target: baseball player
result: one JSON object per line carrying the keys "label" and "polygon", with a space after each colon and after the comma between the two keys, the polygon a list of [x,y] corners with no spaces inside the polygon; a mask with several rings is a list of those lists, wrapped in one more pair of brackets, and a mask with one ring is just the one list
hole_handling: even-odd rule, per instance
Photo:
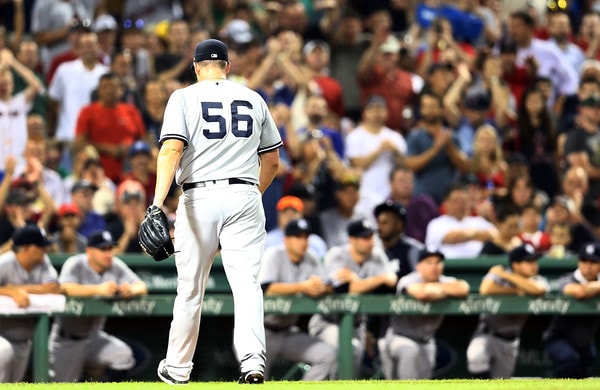
{"label": "baseball player", "polygon": [[[367,219],[351,221],[346,228],[349,238],[349,243],[341,246],[335,246],[329,249],[325,257],[326,276],[332,281],[335,292],[340,293],[373,293],[381,290],[386,292],[391,288],[396,285],[397,277],[383,249],[374,245],[374,227]],[[322,315],[318,314],[311,317],[309,324],[309,333],[318,337],[334,347],[338,347],[339,334],[338,317],[334,315]],[[358,364],[362,356],[366,323],[364,318],[357,318],[355,335],[353,341],[355,363]]]}
{"label": "baseball player", "polygon": [[[263,290],[266,295],[294,295],[301,294],[313,297],[317,297],[333,292],[331,285],[327,284],[323,269],[319,260],[315,254],[308,249],[308,237],[311,232],[311,228],[308,221],[304,219],[297,219],[289,222],[284,229],[284,244],[266,249],[262,261],[259,279]],[[328,378],[333,379],[337,366],[336,349],[316,337],[310,336],[296,327],[299,315],[265,315],[266,347],[266,360],[265,375],[269,377],[270,367],[279,355],[290,361],[307,363],[312,367],[304,375],[303,380],[322,380]]]}
{"label": "baseball player", "polygon": [[[132,350],[126,343],[103,331],[106,317],[62,317],[58,316],[52,326],[49,343],[50,379],[56,382],[76,382],[82,379],[86,368],[94,370],[98,378],[105,368],[111,380],[124,379],[125,371],[134,367],[135,363]],[[113,255],[113,250],[116,244],[108,230],[93,232],[88,238],[86,253],[74,255],[66,260],[61,270],[59,281],[66,296],[91,297],[111,297],[130,298],[147,294],[147,288],[144,282],[121,260]]]}
{"label": "baseball player", "polygon": [[[512,315],[498,315],[482,314],[479,319],[479,323],[467,350],[468,371],[476,378],[510,378],[514,371],[519,349],[521,331],[527,319],[527,315],[516,314]],[[480,284],[480,295],[519,295],[524,294],[538,296],[545,294],[550,288],[547,280],[542,276],[538,275],[538,259],[542,254],[536,250],[530,243],[516,247],[508,255],[510,268],[506,269],[501,265],[492,266]]]}
{"label": "baseball player", "polygon": [[[16,230],[12,237],[13,243],[12,250],[0,255],[0,295],[11,297],[19,307],[26,307],[30,305],[29,294],[56,294],[60,292],[57,278],[58,274],[51,264],[46,252],[47,247],[51,244],[43,230],[35,225],[28,225]],[[3,318],[0,322],[0,383],[23,381],[27,367],[32,346],[32,339],[37,320],[32,317],[16,317],[14,318]]]}
{"label": "baseball player", "polygon": [[[385,377],[389,379],[428,379],[432,376],[436,353],[435,334],[443,320],[443,315],[393,315],[390,320],[391,324],[384,339],[379,342],[380,354]],[[437,252],[421,251],[415,271],[401,278],[397,285],[397,295],[405,294],[422,301],[433,301],[451,297],[461,298],[468,296],[469,286],[466,281],[443,275],[444,254]]]}
{"label": "baseball player", "polygon": [[157,182],[153,206],[161,208],[174,177],[183,190],[176,214],[174,237],[178,284],[166,358],[159,364],[158,374],[162,381],[173,384],[183,384],[189,381],[199,330],[201,306],[208,276],[215,255],[220,245],[223,264],[233,295],[235,309],[234,346],[240,365],[242,383],[262,383],[264,379],[265,355],[265,340],[263,318],[263,296],[258,276],[266,233],[261,195],[271,183],[279,164],[279,148],[282,144],[279,132],[264,100],[254,91],[226,79],[230,66],[227,47],[220,40],[208,39],[196,45],[193,67],[199,83],[175,91],[170,97],[166,108],[160,139],[161,146],[157,163]]}
{"label": "baseball player", "polygon": [[[554,366],[555,377],[562,378],[582,378],[589,377],[592,373],[591,369],[596,357],[595,337],[600,321],[599,316],[574,316],[556,315],[551,321],[549,326],[543,334],[544,349]],[[558,287],[563,294],[579,299],[586,299],[600,296],[600,243],[596,242],[583,244],[578,255],[578,265],[577,270],[559,279]]]}

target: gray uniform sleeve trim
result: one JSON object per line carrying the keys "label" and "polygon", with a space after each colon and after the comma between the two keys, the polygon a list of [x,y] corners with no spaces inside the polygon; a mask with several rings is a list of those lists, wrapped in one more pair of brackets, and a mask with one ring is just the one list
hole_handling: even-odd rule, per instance
{"label": "gray uniform sleeve trim", "polygon": [[172,139],[176,139],[181,141],[184,142],[184,148],[187,148],[188,143],[188,139],[182,136],[174,134],[168,134],[164,136],[159,140],[159,144],[162,145],[165,140]]}
{"label": "gray uniform sleeve trim", "polygon": [[258,154],[260,154],[271,151],[277,149],[283,145],[283,142],[279,141],[277,144],[264,148],[258,150]]}

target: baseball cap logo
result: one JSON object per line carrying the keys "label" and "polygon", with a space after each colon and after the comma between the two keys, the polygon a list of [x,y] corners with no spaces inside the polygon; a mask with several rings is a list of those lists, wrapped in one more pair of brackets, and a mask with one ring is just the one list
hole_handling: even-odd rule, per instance
{"label": "baseball cap logo", "polygon": [[112,241],[112,237],[110,233],[111,232],[105,231],[102,234],[102,236],[103,240],[108,241]]}
{"label": "baseball cap logo", "polygon": [[217,58],[218,56],[218,54],[214,53],[213,52],[210,56],[212,57],[210,58]]}
{"label": "baseball cap logo", "polygon": [[532,245],[528,244],[526,244],[525,248],[528,253],[534,253],[535,251],[534,247]]}
{"label": "baseball cap logo", "polygon": [[588,244],[586,248],[586,253],[590,255],[592,255],[594,252],[594,245],[592,244]]}

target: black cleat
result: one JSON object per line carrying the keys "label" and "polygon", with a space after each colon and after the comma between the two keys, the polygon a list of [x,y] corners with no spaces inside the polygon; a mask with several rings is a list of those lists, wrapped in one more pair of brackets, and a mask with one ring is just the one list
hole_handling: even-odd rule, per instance
{"label": "black cleat", "polygon": [[177,380],[171,377],[169,374],[165,364],[165,360],[163,359],[159,364],[157,371],[157,373],[160,379],[164,382],[173,385],[187,385],[189,381],[187,380],[183,381]]}
{"label": "black cleat", "polygon": [[264,375],[262,372],[258,371],[248,371],[250,372],[242,373],[242,374],[239,379],[239,383],[242,384],[260,384],[264,383]]}

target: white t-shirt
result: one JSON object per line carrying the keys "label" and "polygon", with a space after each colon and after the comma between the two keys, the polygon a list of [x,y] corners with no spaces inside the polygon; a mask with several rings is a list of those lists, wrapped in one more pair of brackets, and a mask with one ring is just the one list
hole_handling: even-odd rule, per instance
{"label": "white t-shirt", "polygon": [[470,258],[477,257],[480,253],[483,246],[483,242],[475,240],[466,241],[461,243],[453,244],[442,243],[444,238],[450,231],[465,229],[487,230],[492,229],[494,225],[482,217],[478,216],[468,216],[460,220],[448,215],[442,215],[430,221],[427,227],[425,243],[428,250],[432,251],[439,250],[447,258]]}
{"label": "white t-shirt", "polygon": [[62,141],[73,141],[75,137],[75,131],[77,119],[81,108],[87,105],[91,102],[91,94],[98,86],[100,77],[105,73],[109,72],[109,68],[103,64],[97,63],[93,70],[87,70],[80,59],[63,63],[57,69],[54,77],[49,87],[49,97],[60,104],[57,121],[56,139]]}
{"label": "white t-shirt", "polygon": [[25,163],[24,159],[22,155],[27,141],[27,114],[33,103],[27,102],[24,91],[13,96],[9,102],[0,101],[0,170],[4,170],[4,163],[9,156],[14,156],[17,160],[16,172],[19,173],[24,169]]}
{"label": "white t-shirt", "polygon": [[[360,195],[360,200],[354,211],[361,212],[367,215],[371,215],[375,206],[385,201],[390,192],[389,175],[396,163],[396,156],[390,151],[383,152],[373,161],[371,165],[364,170],[361,178]],[[383,141],[390,140],[403,155],[407,150],[407,145],[405,140],[402,135],[385,126],[376,134],[369,132],[360,125],[347,135],[345,149],[346,157],[350,159],[355,158],[365,157],[377,150]]]}

